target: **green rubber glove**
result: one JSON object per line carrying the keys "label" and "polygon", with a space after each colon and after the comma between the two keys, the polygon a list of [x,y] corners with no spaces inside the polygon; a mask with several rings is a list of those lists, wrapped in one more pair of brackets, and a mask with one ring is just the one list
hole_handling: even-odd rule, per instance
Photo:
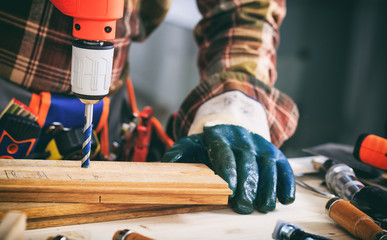
{"label": "green rubber glove", "polygon": [[166,153],[163,158],[163,162],[203,163],[213,169],[215,173],[224,179],[228,184],[233,193],[230,200],[233,208],[237,213],[246,214],[253,212],[255,207],[261,212],[266,212],[273,211],[276,206],[276,197],[283,204],[291,204],[295,199],[295,181],[292,169],[287,159],[279,149],[259,135],[250,132],[245,128],[233,125],[218,125],[211,127],[205,127],[203,133],[189,136],[179,139]]}

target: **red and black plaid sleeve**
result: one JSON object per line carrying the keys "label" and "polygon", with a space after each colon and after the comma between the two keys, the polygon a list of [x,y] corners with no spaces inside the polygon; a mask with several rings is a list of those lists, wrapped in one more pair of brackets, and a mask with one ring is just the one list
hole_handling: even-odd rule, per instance
{"label": "red and black plaid sleeve", "polygon": [[286,14],[285,0],[197,0],[198,7],[203,17],[195,29],[195,35],[199,48],[198,64],[201,78],[199,84],[187,97],[183,102],[174,123],[174,133],[176,138],[185,136],[200,105],[211,98],[226,91],[238,90],[243,92],[260,102],[266,110],[273,144],[279,146],[295,132],[298,119],[298,111],[294,102],[286,95],[273,87],[277,78],[276,63],[276,52],[279,42],[279,26]]}
{"label": "red and black plaid sleeve", "polygon": [[[72,17],[63,14],[53,6],[49,0],[20,0],[16,1],[5,1],[0,9],[0,30],[3,36],[0,42],[0,77],[10,81],[34,92],[47,91],[55,93],[70,93],[71,61],[71,44],[74,39],[72,35]],[[170,5],[171,0],[125,0],[124,15],[122,19],[117,20],[116,39],[112,40],[115,47],[112,74],[112,89],[119,82],[127,57],[131,40],[143,40],[162,22]]]}

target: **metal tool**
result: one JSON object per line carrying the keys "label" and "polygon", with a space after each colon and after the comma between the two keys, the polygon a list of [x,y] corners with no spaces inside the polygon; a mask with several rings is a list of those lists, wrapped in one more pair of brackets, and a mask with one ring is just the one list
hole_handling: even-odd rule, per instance
{"label": "metal tool", "polygon": [[383,172],[382,170],[369,165],[357,160],[353,155],[354,147],[350,145],[331,143],[324,144],[304,149],[302,150],[313,155],[321,155],[333,160],[338,163],[343,163],[352,168],[357,173],[358,177],[370,179],[376,179],[382,176]]}
{"label": "metal tool", "polygon": [[310,185],[301,180],[299,177],[295,176],[295,178],[296,184],[297,184],[302,187],[313,192],[314,192],[323,197],[330,198],[332,198],[336,196],[336,195],[333,194],[325,191],[323,191],[314,187],[313,187]]}
{"label": "metal tool", "polygon": [[59,235],[55,236],[55,237],[51,239],[50,238],[47,240],[67,240],[67,237],[62,235]]}
{"label": "metal tool", "polygon": [[352,200],[353,196],[363,188],[364,188],[364,184],[359,181],[354,173],[353,169],[344,164],[333,164],[332,162],[332,166],[328,168],[325,176],[325,180],[328,187],[332,191],[342,198],[349,201]]}
{"label": "metal tool", "polygon": [[324,163],[326,169],[328,169],[325,176],[325,180],[328,187],[340,197],[344,199],[349,201],[361,210],[372,216],[380,218],[387,218],[387,209],[386,205],[387,201],[387,192],[382,189],[375,186],[366,186],[358,180],[352,168],[344,164],[337,164],[331,160]]}
{"label": "metal tool", "polygon": [[328,238],[318,235],[309,233],[304,231],[299,227],[293,224],[281,221],[278,221],[274,230],[272,234],[272,238],[276,240],[330,240],[330,238]]}
{"label": "metal tool", "polygon": [[87,168],[89,167],[90,157],[91,147],[92,127],[93,106],[92,104],[85,104],[85,122],[83,132],[84,137],[84,141],[82,147],[83,156],[81,166],[83,168]]}
{"label": "metal tool", "polygon": [[328,201],[325,207],[326,211],[330,218],[331,218],[342,227],[356,237],[365,240],[387,240],[387,231],[383,229],[376,224],[373,219],[357,208],[349,202],[345,200],[338,198],[333,198]]}

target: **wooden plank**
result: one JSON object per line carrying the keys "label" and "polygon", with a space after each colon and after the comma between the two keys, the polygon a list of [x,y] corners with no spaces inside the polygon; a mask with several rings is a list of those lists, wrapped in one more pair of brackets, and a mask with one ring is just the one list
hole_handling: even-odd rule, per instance
{"label": "wooden plank", "polygon": [[[179,188],[183,189],[192,188],[213,188],[224,189],[227,187],[227,183],[217,175],[191,175],[169,174],[153,174],[148,176],[141,174],[132,174],[124,176],[116,176],[102,173],[96,178],[90,179],[86,178],[82,179],[66,178],[61,176],[47,179],[21,178],[0,179],[1,190],[12,191],[12,189],[18,189],[18,191],[23,191],[23,189],[28,189],[32,187],[41,187],[43,191],[49,191],[50,188],[62,189],[73,188],[74,191],[86,191],[83,187],[99,189],[111,188],[111,190],[116,189],[122,189],[126,187],[127,189],[134,188]],[[65,172],[60,174],[64,176],[68,176]],[[18,176],[18,172],[14,174]]]}
{"label": "wooden plank", "polygon": [[17,204],[10,202],[6,203],[0,203],[0,218],[3,218],[9,210],[17,210],[27,214],[27,229],[31,229],[51,227],[107,221],[154,216],[167,215],[172,214],[203,211],[226,208],[226,205],[170,205],[160,205],[140,204],[136,205],[130,204],[67,204],[63,203],[55,204],[49,204],[35,203],[21,203]]}
{"label": "wooden plank", "polygon": [[113,220],[208,210],[224,208],[227,206],[228,196],[231,192],[226,183],[210,169],[206,165],[198,164],[149,163],[115,162],[92,162],[91,167],[87,169],[80,168],[80,161],[16,160],[0,159],[0,216],[13,209],[17,209],[26,213],[28,217],[27,229],[29,229]]}
{"label": "wooden plank", "polygon": [[0,172],[5,173],[0,176],[0,201],[16,201],[90,203],[122,203],[145,204],[200,204],[204,205],[221,204],[227,204],[228,197],[232,192],[228,187],[227,183],[206,166],[201,164],[150,163],[114,162],[93,162],[93,168],[86,169],[79,167],[79,161],[20,160],[0,159]]}
{"label": "wooden plank", "polygon": [[[63,217],[68,215],[83,214],[103,212],[110,212],[114,211],[125,210],[140,211],[145,209],[148,210],[156,207],[160,208],[165,205],[138,204],[105,204],[71,203],[47,203],[25,202],[0,202],[0,219],[4,217],[5,213],[11,210],[18,210],[24,212],[28,217],[28,219],[35,219],[53,217]],[[176,207],[181,205],[170,205],[171,207],[176,206]]]}
{"label": "wooden plank", "polygon": [[[66,172],[81,173],[85,170],[93,173],[104,172],[111,172],[120,173],[124,172],[129,173],[166,173],[194,174],[209,175],[215,173],[209,168],[202,164],[169,163],[149,162],[124,162],[116,161],[112,162],[108,161],[91,161],[89,168],[85,169],[80,167],[81,166],[80,161],[68,160],[28,160],[0,159],[0,165],[2,170],[20,170],[31,171],[35,170],[50,171],[50,170],[59,172],[66,168]],[[4,178],[4,174],[0,172],[0,178]]]}
{"label": "wooden plank", "polygon": [[137,218],[166,215],[184,213],[204,211],[226,208],[226,206],[212,205],[194,205],[196,206],[190,205],[179,206],[169,205],[165,205],[161,206],[150,206],[135,210],[131,209],[124,209],[117,211],[102,212],[85,214],[72,215],[56,217],[33,219],[27,221],[27,229],[32,229],[52,227],[90,223],[109,221],[127,219]]}
{"label": "wooden plank", "polygon": [[223,205],[227,204],[228,200],[224,195],[206,195],[202,194],[200,195],[190,194],[192,195],[174,194],[169,195],[161,194],[145,194],[141,195],[135,194],[84,194],[63,193],[59,194],[55,193],[23,193],[13,192],[11,193],[0,193],[0,200],[5,201],[22,202],[29,201],[34,202],[77,203],[120,203],[143,204],[164,204],[168,205],[173,204],[187,204],[210,205]]}
{"label": "wooden plank", "polygon": [[[69,238],[76,235],[78,239],[111,239],[115,232],[120,229],[129,228],[148,237],[160,240],[167,239],[184,239],[188,240],[205,239],[271,239],[271,235],[278,220],[282,220],[299,226],[305,231],[324,236],[332,239],[343,240],[350,240],[354,238],[351,235],[332,221],[324,212],[324,206],[328,200],[298,186],[296,193],[296,199],[294,203],[289,205],[284,205],[278,204],[275,211],[265,214],[255,211],[251,214],[244,215],[238,214],[227,208],[227,209],[212,211],[203,211],[193,214],[185,214],[169,215],[157,217],[141,218],[141,214],[131,219],[129,217],[124,220],[111,222],[107,222],[84,224],[46,229],[32,230],[26,231],[26,239],[35,240],[48,239],[61,233]],[[289,160],[296,174],[314,171],[309,157],[308,160]],[[324,188],[321,184],[322,178],[315,176],[304,176],[303,180],[315,187],[324,190]],[[43,223],[49,224],[49,220]],[[164,205],[164,207],[169,207],[169,205]],[[57,204],[49,204],[52,206]],[[212,207],[220,207],[216,205]]]}

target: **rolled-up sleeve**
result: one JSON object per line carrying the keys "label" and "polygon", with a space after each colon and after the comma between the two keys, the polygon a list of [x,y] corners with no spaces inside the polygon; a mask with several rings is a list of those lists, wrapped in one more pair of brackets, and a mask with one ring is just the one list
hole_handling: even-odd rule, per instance
{"label": "rolled-up sleeve", "polygon": [[293,134],[297,126],[298,118],[298,108],[291,98],[274,87],[277,78],[276,63],[276,53],[279,43],[279,27],[286,14],[285,0],[222,0],[197,0],[198,8],[202,15],[202,19],[194,30],[195,38],[199,48],[198,63],[200,78],[198,86],[191,91],[181,105],[174,123],[174,136],[178,138],[186,135],[198,108],[206,101],[226,91],[237,90],[241,91],[262,104],[265,110],[270,129],[272,143],[279,146]]}

